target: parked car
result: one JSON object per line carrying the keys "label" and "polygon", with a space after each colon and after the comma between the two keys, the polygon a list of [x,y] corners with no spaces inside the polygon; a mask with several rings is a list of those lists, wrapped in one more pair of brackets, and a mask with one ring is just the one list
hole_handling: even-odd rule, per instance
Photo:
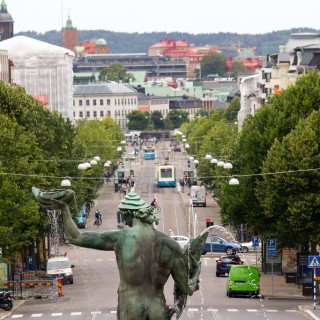
{"label": "parked car", "polygon": [[230,270],[228,280],[226,286],[226,295],[230,298],[235,295],[257,296],[260,292],[260,274],[257,266],[253,265],[233,265]]}
{"label": "parked car", "polygon": [[176,145],[173,149],[174,152],[181,152],[181,148],[177,146]]}
{"label": "parked car", "polygon": [[231,255],[241,251],[241,246],[235,243],[231,242],[229,242],[223,238],[219,236],[213,235],[209,235],[205,243],[202,254],[206,254],[208,252],[224,252],[229,255]]}
{"label": "parked car", "polygon": [[237,265],[242,264],[242,261],[239,255],[223,255],[218,259],[216,261],[216,277],[218,277],[221,275],[229,274],[230,268],[231,270],[232,265]]}
{"label": "parked car", "polygon": [[184,248],[187,243],[189,242],[190,238],[185,236],[175,235],[170,237],[172,238],[172,239],[178,242],[181,248]]}
{"label": "parked car", "polygon": [[241,242],[242,252],[246,253],[248,252],[252,252],[258,249],[260,252],[261,250],[261,242],[259,242],[259,246],[257,247],[253,247],[252,241],[248,242],[242,243]]}

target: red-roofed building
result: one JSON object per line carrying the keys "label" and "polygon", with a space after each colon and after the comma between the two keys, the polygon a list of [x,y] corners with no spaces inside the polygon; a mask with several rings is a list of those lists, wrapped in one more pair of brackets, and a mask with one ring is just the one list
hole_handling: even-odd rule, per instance
{"label": "red-roofed building", "polygon": [[153,45],[148,48],[148,56],[156,56],[161,55],[170,57],[171,59],[180,60],[184,60],[187,64],[187,77],[195,77],[195,70],[199,65],[203,57],[210,52],[219,52],[216,46],[211,46],[197,47],[193,44],[189,45],[185,39],[179,40],[177,41],[166,38],[163,40],[161,40],[157,43]]}
{"label": "red-roofed building", "polygon": [[232,57],[228,57],[227,60],[226,65],[227,63],[227,70],[230,71],[231,69],[232,64],[235,62],[242,62],[246,70],[253,73],[255,72],[257,68],[261,68],[263,64],[264,60],[264,58],[260,57],[250,57],[239,59],[233,59]]}

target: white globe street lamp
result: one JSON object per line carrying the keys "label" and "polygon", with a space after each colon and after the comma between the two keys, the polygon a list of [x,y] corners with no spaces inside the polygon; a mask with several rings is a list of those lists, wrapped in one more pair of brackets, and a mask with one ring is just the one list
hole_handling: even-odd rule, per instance
{"label": "white globe street lamp", "polygon": [[84,163],[82,163],[78,165],[78,169],[81,170],[86,170],[87,169],[87,165]]}
{"label": "white globe street lamp", "polygon": [[230,162],[226,162],[224,165],[224,169],[232,169],[233,167],[233,166]]}
{"label": "white globe street lamp", "polygon": [[91,166],[96,165],[97,165],[97,161],[95,160],[91,160],[90,163]]}
{"label": "white globe street lamp", "polygon": [[210,160],[210,163],[215,164],[219,163],[217,162],[219,161],[215,158],[214,158]]}
{"label": "white globe street lamp", "polygon": [[231,178],[229,181],[229,185],[239,185],[239,180],[235,178]]}
{"label": "white globe street lamp", "polygon": [[218,161],[217,166],[222,167],[223,167],[225,163],[223,162],[225,161]]}
{"label": "white globe street lamp", "polygon": [[61,181],[61,186],[64,187],[70,187],[71,185],[71,183],[68,177],[65,178],[65,179]]}

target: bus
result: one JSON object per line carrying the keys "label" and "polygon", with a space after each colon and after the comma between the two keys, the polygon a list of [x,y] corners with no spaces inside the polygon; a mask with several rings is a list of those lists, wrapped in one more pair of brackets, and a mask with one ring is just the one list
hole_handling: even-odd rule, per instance
{"label": "bus", "polygon": [[156,170],[156,182],[158,187],[176,187],[176,171],[174,166],[170,164],[162,164],[164,165],[159,165]]}
{"label": "bus", "polygon": [[146,160],[155,159],[155,148],[152,146],[146,146],[144,149],[144,159]]}

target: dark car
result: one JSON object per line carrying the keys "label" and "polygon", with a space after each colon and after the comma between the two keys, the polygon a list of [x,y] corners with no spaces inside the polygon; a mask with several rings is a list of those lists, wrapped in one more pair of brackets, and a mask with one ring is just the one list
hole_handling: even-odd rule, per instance
{"label": "dark car", "polygon": [[236,255],[222,255],[216,262],[216,277],[218,277],[221,275],[229,274],[230,270],[232,265],[237,265],[242,264],[242,262],[240,256]]}
{"label": "dark car", "polygon": [[181,148],[177,146],[175,146],[173,150],[175,151],[173,152],[181,152]]}

